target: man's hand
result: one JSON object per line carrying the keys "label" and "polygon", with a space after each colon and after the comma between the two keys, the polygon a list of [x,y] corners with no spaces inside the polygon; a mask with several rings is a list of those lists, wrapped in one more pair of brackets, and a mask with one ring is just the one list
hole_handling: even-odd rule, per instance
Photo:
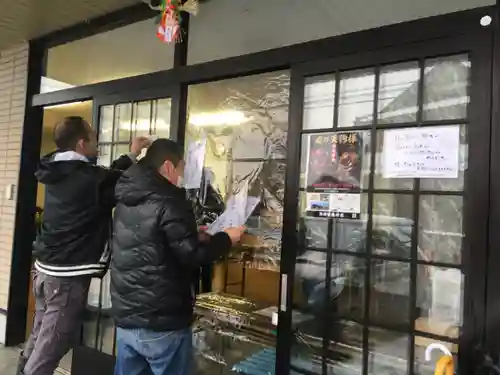
{"label": "man's hand", "polygon": [[239,226],[241,227],[229,228],[223,231],[230,237],[230,238],[232,242],[233,246],[240,242],[241,237],[245,231],[247,227],[243,226]]}
{"label": "man's hand", "polygon": [[137,156],[139,156],[142,150],[145,148],[149,147],[150,143],[151,143],[149,138],[147,137],[137,137],[132,140],[131,149],[131,153],[132,153]]}
{"label": "man's hand", "polygon": [[209,242],[211,236],[207,233],[203,230],[205,229],[200,229],[198,233],[198,238],[200,242],[204,243]]}

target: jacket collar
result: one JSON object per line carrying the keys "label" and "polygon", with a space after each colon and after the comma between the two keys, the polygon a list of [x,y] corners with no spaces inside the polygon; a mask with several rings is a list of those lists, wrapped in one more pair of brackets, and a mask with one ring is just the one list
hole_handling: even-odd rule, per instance
{"label": "jacket collar", "polygon": [[76,160],[80,161],[89,162],[88,158],[74,151],[64,151],[60,152],[57,152],[54,154],[53,161],[74,161]]}

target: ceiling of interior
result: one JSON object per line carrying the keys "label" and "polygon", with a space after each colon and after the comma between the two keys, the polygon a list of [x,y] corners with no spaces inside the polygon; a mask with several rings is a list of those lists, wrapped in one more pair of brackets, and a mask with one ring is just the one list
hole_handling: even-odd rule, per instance
{"label": "ceiling of interior", "polygon": [[1,50],[24,40],[29,40],[67,27],[128,6],[141,2],[140,0],[24,0],[0,0],[0,50]]}

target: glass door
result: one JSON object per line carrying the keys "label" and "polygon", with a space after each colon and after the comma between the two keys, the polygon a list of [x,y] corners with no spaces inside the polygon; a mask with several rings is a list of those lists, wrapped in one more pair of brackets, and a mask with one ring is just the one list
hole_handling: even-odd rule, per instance
{"label": "glass door", "polygon": [[[103,166],[109,167],[114,160],[130,151],[131,140],[138,136],[155,136],[161,138],[170,138],[171,108],[171,97],[161,97],[157,98],[125,101],[120,96],[94,100],[94,121],[97,125],[98,133],[99,155],[98,163]],[[89,290],[87,308],[82,337],[82,345],[108,355],[115,355],[115,327],[110,314],[111,303],[110,292],[110,280],[109,273],[102,279],[93,279]]]}
{"label": "glass door", "polygon": [[489,51],[474,44],[474,38],[462,38],[409,46],[303,65],[292,70],[290,140],[287,185],[285,200],[285,233],[295,232],[284,239],[282,285],[287,290],[282,295],[279,330],[281,338],[279,352],[291,373],[316,374],[432,374],[438,353],[427,363],[423,353],[430,343],[438,342],[453,354],[466,358],[482,329],[484,299],[487,213],[489,134],[487,75],[481,73],[488,61]]}
{"label": "glass door", "polygon": [[155,136],[161,138],[170,138],[170,132],[171,98],[161,98],[152,100],[134,101],[103,105],[99,107],[98,127],[99,131],[98,135],[99,147],[99,161],[101,165],[107,166],[121,155],[129,152],[131,139],[138,136]]}

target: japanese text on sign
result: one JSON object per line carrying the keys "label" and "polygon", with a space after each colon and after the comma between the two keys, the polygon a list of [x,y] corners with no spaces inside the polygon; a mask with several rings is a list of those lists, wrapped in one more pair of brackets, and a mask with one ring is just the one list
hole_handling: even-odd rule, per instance
{"label": "japanese text on sign", "polygon": [[384,132],[383,163],[383,178],[458,178],[459,166],[460,132],[459,126],[443,126],[441,127],[431,127],[388,130]]}

